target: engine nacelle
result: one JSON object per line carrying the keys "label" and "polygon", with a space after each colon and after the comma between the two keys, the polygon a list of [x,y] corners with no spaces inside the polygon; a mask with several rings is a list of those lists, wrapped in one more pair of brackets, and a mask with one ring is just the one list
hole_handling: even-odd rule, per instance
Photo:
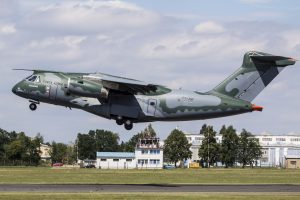
{"label": "engine nacelle", "polygon": [[108,97],[109,91],[100,84],[94,83],[90,81],[85,80],[78,78],[70,78],[68,81],[66,88],[68,93],[84,97],[90,97],[94,98],[107,99]]}

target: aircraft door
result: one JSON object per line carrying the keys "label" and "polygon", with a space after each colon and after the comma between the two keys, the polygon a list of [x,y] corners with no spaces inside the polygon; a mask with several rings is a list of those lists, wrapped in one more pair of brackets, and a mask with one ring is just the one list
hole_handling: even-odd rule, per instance
{"label": "aircraft door", "polygon": [[56,100],[57,92],[57,85],[53,85],[53,83],[50,87],[49,96],[51,100]]}
{"label": "aircraft door", "polygon": [[157,100],[153,99],[149,99],[148,101],[147,114],[150,116],[155,116],[156,108],[157,104]]}

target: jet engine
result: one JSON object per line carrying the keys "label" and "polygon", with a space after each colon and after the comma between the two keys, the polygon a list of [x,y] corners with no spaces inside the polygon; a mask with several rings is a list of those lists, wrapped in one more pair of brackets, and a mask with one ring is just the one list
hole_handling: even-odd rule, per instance
{"label": "jet engine", "polygon": [[89,97],[103,99],[107,99],[108,97],[109,91],[100,84],[78,78],[69,78],[66,87],[68,93],[84,97]]}

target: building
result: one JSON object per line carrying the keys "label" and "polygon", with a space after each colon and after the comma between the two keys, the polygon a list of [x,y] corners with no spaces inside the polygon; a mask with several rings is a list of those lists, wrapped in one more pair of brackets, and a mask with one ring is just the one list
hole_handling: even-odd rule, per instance
{"label": "building", "polygon": [[97,158],[96,167],[103,169],[132,169],[136,168],[141,169],[159,169],[163,168],[163,150],[159,138],[143,138],[145,139],[140,139],[135,149],[135,152],[97,152]]}
{"label": "building", "polygon": [[41,160],[45,161],[50,160],[51,160],[50,151],[51,150],[51,146],[44,144],[40,144],[40,154]]}
{"label": "building", "polygon": [[[254,136],[258,139],[260,146],[261,144],[263,154],[261,159],[257,163],[258,166],[265,167],[286,167],[286,158],[295,157],[300,157],[300,135],[277,135],[263,134]],[[204,137],[203,135],[186,133],[187,140],[192,144],[191,149],[192,153],[192,157],[189,162],[199,161],[200,159],[198,155],[198,151]],[[216,139],[219,144],[222,140],[222,135],[216,135]]]}
{"label": "building", "polygon": [[285,167],[286,162],[285,161],[285,157],[296,157],[300,156],[300,136],[294,135],[282,135],[278,136],[267,134],[263,134],[265,135],[258,135],[254,137],[260,140],[259,141],[259,142],[262,148],[263,154],[259,164],[258,165],[262,166],[271,167]]}
{"label": "building", "polygon": [[97,156],[96,167],[100,169],[131,169],[136,168],[136,164],[135,153],[131,152],[97,152]]}
{"label": "building", "polygon": [[135,154],[137,161],[137,168],[157,169],[162,168],[163,168],[163,149],[160,143],[159,138],[146,138],[144,139],[140,139],[137,146],[135,150]]}
{"label": "building", "polygon": [[295,169],[296,169],[300,168],[300,156],[286,156],[285,159],[285,164],[286,168]]}

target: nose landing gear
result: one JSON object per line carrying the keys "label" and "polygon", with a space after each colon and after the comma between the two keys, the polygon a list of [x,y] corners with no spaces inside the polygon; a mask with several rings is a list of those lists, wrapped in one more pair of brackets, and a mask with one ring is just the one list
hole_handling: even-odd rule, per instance
{"label": "nose landing gear", "polygon": [[31,103],[29,106],[30,110],[35,111],[37,109],[37,105],[35,103]]}
{"label": "nose landing gear", "polygon": [[37,108],[37,104],[39,104],[39,102],[31,100],[30,101],[29,100],[30,104],[29,106],[30,110],[35,111]]}

